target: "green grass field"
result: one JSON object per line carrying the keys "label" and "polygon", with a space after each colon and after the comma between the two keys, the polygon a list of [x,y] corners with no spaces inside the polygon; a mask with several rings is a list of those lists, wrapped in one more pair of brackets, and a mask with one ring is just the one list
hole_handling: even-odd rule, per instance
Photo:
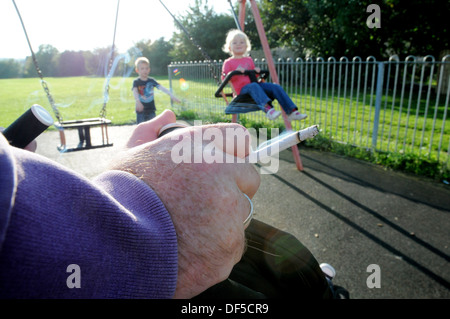
{"label": "green grass field", "polygon": [[[424,158],[448,162],[448,149],[450,141],[450,120],[445,107],[445,95],[437,99],[433,94],[428,102],[424,93],[419,100],[416,93],[410,98],[406,93],[402,100],[399,92],[394,97],[390,91],[390,95],[383,93],[379,118],[376,150],[402,154],[411,153]],[[335,141],[364,148],[371,148],[374,129],[375,107],[375,94],[368,91],[353,91],[351,97],[348,89],[345,95],[342,89],[339,96],[336,89],[333,95],[331,89],[328,96],[313,91],[299,92],[294,88],[287,87],[286,91],[302,112],[307,114],[308,118],[302,121],[292,123],[293,129],[299,129],[316,124],[321,128],[322,132]],[[215,99],[213,95],[215,91],[214,83],[202,81],[189,81],[189,90],[181,90],[181,86],[174,80],[173,88],[176,95],[188,101],[181,106],[173,106],[181,111],[188,109],[195,111],[195,117],[200,119],[211,118],[226,119],[230,117],[224,114],[225,103],[220,99]],[[240,119],[252,126],[267,127],[285,127],[281,117],[275,121],[268,121],[262,112],[253,112],[240,115]],[[276,108],[280,107],[275,103]]]}
{"label": "green grass field", "polygon": [[[442,97],[436,104],[436,99],[432,99],[427,103],[423,94],[421,100],[415,99],[400,101],[398,94],[395,98],[389,95],[383,98],[378,131],[377,150],[396,153],[400,156],[412,154],[416,157],[433,160],[449,165],[448,150],[450,139],[450,122]],[[321,128],[323,135],[334,141],[370,149],[372,142],[375,97],[369,93],[350,96],[317,96],[306,93],[298,93],[286,87],[286,90],[302,112],[308,114],[308,119],[293,123],[293,128],[297,129],[316,124]],[[157,114],[169,107],[179,115],[187,115],[192,120],[200,120],[207,122],[230,121],[231,116],[224,114],[225,103],[223,99],[214,97],[216,86],[211,80],[192,80],[182,82],[175,78],[172,84],[175,95],[181,99],[184,103],[171,105],[170,98],[159,90],[155,90],[155,98]],[[93,77],[72,77],[68,78],[46,78],[48,87],[64,120],[71,120],[98,117],[104,103],[103,88],[105,79]],[[10,124],[33,104],[37,103],[53,113],[44,90],[38,78],[26,78],[22,79],[0,79],[0,93],[1,109],[0,126],[6,127]],[[113,125],[135,124],[135,103],[131,89],[133,78],[111,78],[106,117],[111,120]],[[250,127],[285,127],[281,117],[275,122],[267,120],[262,112],[254,112],[239,116],[243,124]],[[154,77],[166,88],[170,87],[168,77]]]}
{"label": "green grass field", "polygon": [[[71,120],[98,117],[103,106],[104,100],[104,79],[95,77],[70,77],[68,78],[47,78],[46,81],[58,109],[64,120]],[[38,78],[26,78],[22,79],[0,79],[0,93],[1,109],[0,126],[5,127],[9,125],[33,104],[39,104],[49,111],[56,119],[45,92]],[[134,112],[135,104],[131,89],[133,78],[124,78],[116,77],[111,79],[109,93],[109,100],[107,104],[107,118],[112,120],[113,125],[119,125],[136,123],[136,116]],[[159,112],[170,106],[170,97],[156,89],[155,96],[156,106]],[[154,77],[165,87],[170,87],[167,78]]]}

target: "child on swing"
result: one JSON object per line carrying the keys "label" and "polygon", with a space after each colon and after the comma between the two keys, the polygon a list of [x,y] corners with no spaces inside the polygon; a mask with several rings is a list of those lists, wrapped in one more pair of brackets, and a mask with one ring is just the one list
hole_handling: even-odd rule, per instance
{"label": "child on swing", "polygon": [[[262,83],[252,82],[248,76],[243,75],[241,76],[234,76],[231,80],[231,84],[237,95],[242,94],[249,94],[253,99],[261,110],[265,112],[268,119],[274,120],[281,115],[280,111],[275,110],[271,104],[272,100],[276,99],[285,112],[289,121],[298,120],[302,120],[306,118],[307,114],[301,114],[296,106],[280,85],[272,83]],[[243,32],[236,29],[231,29],[227,34],[226,41],[222,49],[226,53],[232,56],[223,62],[222,75],[223,79],[229,72],[236,70],[241,71],[243,74],[245,70],[254,70],[259,74],[260,68],[255,67],[254,61],[248,54],[252,48],[248,36]]]}

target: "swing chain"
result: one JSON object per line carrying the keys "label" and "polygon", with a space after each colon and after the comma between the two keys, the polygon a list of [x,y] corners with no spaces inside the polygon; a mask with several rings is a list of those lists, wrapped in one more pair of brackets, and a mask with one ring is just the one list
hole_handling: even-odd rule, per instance
{"label": "swing chain", "polygon": [[54,101],[47,84],[44,79],[43,76],[41,69],[40,69],[34,52],[31,45],[26,29],[24,24],[19,10],[14,0],[12,0],[14,6],[18,15],[20,21],[25,34],[26,39],[31,53],[32,60],[38,75],[39,76],[41,80],[41,84],[43,88],[46,93],[48,100],[54,112],[57,119],[60,123],[63,121],[62,117],[57,108]]}
{"label": "swing chain", "polygon": [[63,119],[59,111],[56,106],[55,102],[50,92],[50,90],[48,86],[46,81],[44,79],[41,69],[40,69],[35,55],[33,51],[30,46],[30,48],[33,62],[38,75],[41,81],[41,85],[43,88],[47,96],[47,98],[52,108],[59,123],[63,123]]}
{"label": "swing chain", "polygon": [[[109,91],[110,87],[109,83],[110,79],[112,76],[111,71],[113,63],[114,57],[114,53],[115,49],[114,38],[113,40],[113,44],[112,44],[110,60],[109,59],[107,74],[107,82],[105,86],[104,95],[104,102],[101,110],[99,114],[99,115],[101,119],[105,119],[106,117],[106,109],[109,98]],[[117,20],[117,15],[116,17],[116,22]]]}
{"label": "swing chain", "polygon": [[111,49],[110,59],[109,61],[107,73],[107,82],[105,87],[104,96],[104,101],[103,106],[99,114],[101,119],[105,119],[106,117],[106,108],[109,98],[109,91],[110,87],[109,84],[110,78],[114,75],[110,73],[112,72],[111,71],[114,60],[115,46],[115,40],[117,27],[118,17],[119,12],[120,0],[117,0],[117,4],[114,29],[113,38]]}
{"label": "swing chain", "polygon": [[41,79],[41,84],[43,88],[46,93],[47,97],[52,108],[59,123],[63,123],[63,119],[60,113],[56,107],[55,104],[55,102],[51,94],[46,81],[42,78]]}
{"label": "swing chain", "polygon": [[[106,117],[106,113],[107,99],[109,99],[109,83],[108,85],[107,83],[104,94],[105,98],[102,109],[101,108],[100,115],[99,113],[101,119],[107,118]],[[108,98],[106,98],[107,96]]]}

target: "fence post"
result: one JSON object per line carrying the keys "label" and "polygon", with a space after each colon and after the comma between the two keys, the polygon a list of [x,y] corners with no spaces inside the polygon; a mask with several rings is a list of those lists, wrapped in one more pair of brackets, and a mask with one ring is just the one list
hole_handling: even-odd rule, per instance
{"label": "fence post", "polygon": [[372,151],[376,150],[377,140],[378,134],[378,130],[380,114],[381,107],[382,93],[384,77],[384,63],[379,61],[378,66],[378,72],[377,83],[376,92],[375,111],[373,127],[372,136]]}

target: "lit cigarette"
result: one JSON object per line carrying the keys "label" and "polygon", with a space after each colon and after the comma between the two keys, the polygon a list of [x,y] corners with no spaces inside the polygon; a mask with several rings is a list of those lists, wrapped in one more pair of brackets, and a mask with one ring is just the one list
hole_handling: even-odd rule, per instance
{"label": "lit cigarette", "polygon": [[[263,162],[270,157],[275,155],[282,151],[299,143],[307,139],[315,137],[319,132],[317,124],[312,126],[298,131],[291,132],[282,136],[277,137],[267,141],[255,151],[251,151],[249,155],[246,157],[247,161],[246,162],[254,163],[259,162]],[[177,129],[182,128],[188,127],[189,126],[184,124],[178,123],[172,123],[162,127],[158,133],[158,138]]]}
{"label": "lit cigarette", "polygon": [[282,137],[274,138],[266,142],[267,145],[253,152],[248,155],[250,162],[264,162],[268,158],[274,155],[307,139],[315,137],[319,132],[317,125],[315,125],[310,127],[297,131],[292,132]]}

